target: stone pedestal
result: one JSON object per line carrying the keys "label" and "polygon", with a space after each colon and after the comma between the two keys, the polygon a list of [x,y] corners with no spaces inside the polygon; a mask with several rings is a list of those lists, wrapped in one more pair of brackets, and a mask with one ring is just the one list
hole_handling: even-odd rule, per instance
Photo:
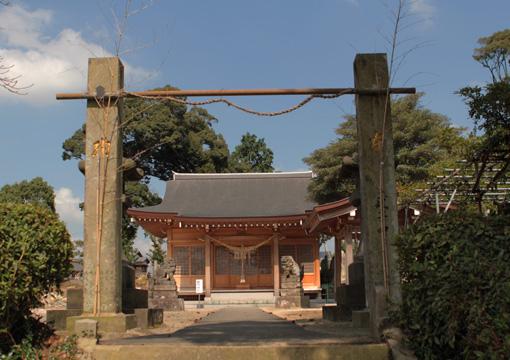
{"label": "stone pedestal", "polygon": [[166,311],[184,311],[184,300],[178,298],[176,285],[174,284],[172,285],[154,285],[154,289],[150,291],[149,296],[149,308],[160,308]]}
{"label": "stone pedestal", "polygon": [[140,328],[145,329],[150,327],[154,327],[162,324],[164,320],[164,316],[163,309],[160,308],[156,309],[152,309],[145,308],[141,309],[135,309],[135,313],[137,320],[137,327]]}
{"label": "stone pedestal", "polygon": [[298,265],[291,256],[283,256],[281,261],[283,270],[281,276],[279,294],[275,300],[275,306],[279,308],[296,308],[309,307],[309,298],[304,295],[302,285],[301,272]]}
{"label": "stone pedestal", "polygon": [[[148,309],[148,291],[135,288],[134,268],[124,261],[122,263],[122,310],[124,314],[130,314],[137,313],[137,310]],[[66,318],[71,317],[78,317],[82,315],[83,311],[83,288],[73,288],[66,291],[67,300],[66,309],[60,310],[47,310],[47,323],[52,325],[55,330],[65,330],[67,326]],[[154,327],[159,322],[154,322]],[[150,309],[156,312],[157,309]]]}
{"label": "stone pedestal", "polygon": [[82,320],[93,320],[97,322],[97,331],[100,335],[106,333],[121,333],[125,332],[130,329],[137,327],[137,318],[135,314],[128,314],[118,313],[109,315],[105,314],[98,317],[86,315],[68,317],[66,322],[67,324],[67,331],[71,333],[77,333],[78,335],[82,335],[76,332],[80,330],[75,326],[77,322],[82,323]]}
{"label": "stone pedestal", "polygon": [[172,258],[166,258],[163,263],[158,266],[155,271],[155,276],[149,281],[149,308],[160,308],[169,311],[184,311],[184,300],[178,298],[177,287],[174,277],[176,266],[175,260]]}
{"label": "stone pedestal", "polygon": [[351,321],[352,317],[353,311],[359,311],[366,308],[365,283],[363,257],[356,257],[355,262],[349,265],[348,276],[349,284],[343,284],[336,288],[336,307],[328,306],[328,310],[323,308],[323,318],[328,320],[337,321]]}

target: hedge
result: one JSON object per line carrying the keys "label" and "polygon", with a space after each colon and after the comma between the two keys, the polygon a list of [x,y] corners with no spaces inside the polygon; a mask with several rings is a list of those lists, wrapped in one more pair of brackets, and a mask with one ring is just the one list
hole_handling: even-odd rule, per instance
{"label": "hedge", "polygon": [[480,215],[457,212],[448,214],[429,218],[411,228],[399,237],[396,242],[399,254],[399,268],[402,280],[402,303],[396,314],[396,319],[407,336],[409,345],[420,359],[510,359],[510,216],[500,216],[484,217]]}
{"label": "hedge", "polygon": [[42,295],[58,285],[68,276],[70,271],[73,246],[65,226],[59,219],[57,215],[49,209],[29,204],[0,203],[0,352],[7,352],[15,343],[19,343],[24,339],[29,338],[36,342],[45,335],[41,332],[43,327],[31,314],[31,309],[41,305],[40,300]]}

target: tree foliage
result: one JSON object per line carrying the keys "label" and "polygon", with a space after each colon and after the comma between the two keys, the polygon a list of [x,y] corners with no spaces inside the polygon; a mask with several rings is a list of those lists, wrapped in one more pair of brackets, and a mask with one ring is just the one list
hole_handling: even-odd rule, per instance
{"label": "tree foliage", "polygon": [[506,30],[499,31],[487,37],[483,37],[478,40],[480,47],[475,49],[473,57],[479,63],[490,71],[493,82],[497,82],[505,80],[510,77],[510,29],[504,29]]}
{"label": "tree foliage", "polygon": [[[460,158],[465,139],[461,136],[463,129],[452,126],[449,120],[446,116],[433,112],[421,106],[420,101],[422,94],[418,94],[402,97],[392,101],[392,119],[397,185],[399,192],[400,201],[406,202],[413,198],[415,187],[425,182],[444,165]],[[338,138],[327,146],[316,150],[304,160],[317,175],[311,185],[310,190],[313,198],[320,203],[337,200],[348,195],[354,190],[355,174],[346,171],[341,160],[346,156],[355,157],[357,152],[357,141],[356,118],[352,115],[347,115],[336,131]]]}
{"label": "tree foliage", "polygon": [[154,263],[162,264],[164,260],[165,256],[165,254],[162,247],[163,241],[163,239],[156,237],[152,235],[149,235],[151,242],[151,248],[149,252],[149,257],[151,261],[154,265]]}
{"label": "tree foliage", "polygon": [[[203,108],[191,107],[173,102],[165,102],[158,100],[135,98],[125,100],[125,123],[123,127],[123,149],[125,157],[135,159],[137,163],[145,172],[145,181],[149,182],[149,177],[155,177],[165,181],[172,177],[172,172],[224,172],[228,166],[228,147],[223,137],[215,132],[212,126],[216,119]],[[84,158],[84,142],[85,128],[84,126],[63,142],[63,160]],[[168,86],[162,89],[173,89]]]}
{"label": "tree foliage", "polygon": [[73,245],[65,226],[59,219],[57,215],[47,207],[43,207],[31,204],[0,203],[0,351],[7,351],[14,344],[29,336],[35,341],[42,340],[38,336],[42,334],[34,330],[42,327],[32,315],[30,310],[40,305],[41,296],[60,284],[70,272],[73,253]]}
{"label": "tree foliage", "polygon": [[[159,195],[151,191],[146,183],[129,181],[124,183],[124,192],[128,200],[126,204],[130,207],[141,207],[157,205],[162,201]],[[136,260],[136,255],[137,251],[134,247],[134,241],[136,237],[138,226],[136,223],[132,222],[126,211],[124,210],[122,220],[122,244],[124,253],[127,259],[132,262]]]}
{"label": "tree foliage", "polygon": [[399,237],[396,243],[399,256],[399,268],[402,281],[402,303],[394,316],[408,337],[410,345],[419,359],[506,359],[510,353],[510,269],[507,265],[510,261],[510,216],[484,216],[457,211],[429,218],[412,227]]}
{"label": "tree foliage", "polygon": [[[138,166],[144,170],[145,176],[141,182],[125,182],[125,194],[129,200],[129,206],[139,207],[155,205],[161,201],[158,195],[150,191],[147,185],[152,177],[165,181],[169,180],[172,176],[172,172],[227,172],[229,151],[227,144],[221,135],[216,133],[212,126],[216,119],[203,108],[191,107],[173,102],[165,102],[158,100],[135,98],[125,100],[125,122],[123,128],[123,147],[124,157],[136,160]],[[64,141],[62,158],[66,160],[84,158],[85,124],[69,138]],[[123,222],[123,249],[128,259],[133,260],[136,251],[133,246],[138,226],[130,221],[129,217],[124,213]],[[162,89],[173,89],[168,86]]]}
{"label": "tree foliage", "polygon": [[[498,181],[502,181],[508,178],[510,167],[510,77],[509,70],[510,66],[510,28],[495,33],[490,36],[479,39],[480,48],[475,49],[474,59],[489,70],[493,81],[483,86],[471,86],[460,89],[459,93],[469,108],[469,114],[474,121],[473,136],[477,137],[476,141],[469,150],[468,160],[476,166],[475,180],[471,191],[476,194],[480,211],[483,194],[496,186]],[[490,181],[482,188],[482,177],[487,176],[488,172],[492,173]],[[496,162],[500,171],[493,173],[491,167]]]}
{"label": "tree foliage", "polygon": [[48,208],[53,212],[55,212],[55,196],[53,188],[43,179],[41,177],[37,177],[29,181],[25,180],[11,185],[4,185],[0,190],[0,203],[36,204],[37,205]]}
{"label": "tree foliage", "polygon": [[236,146],[229,159],[229,167],[230,171],[243,173],[248,172],[271,172],[275,170],[272,165],[273,161],[273,152],[266,144],[264,138],[259,138],[253,134],[247,133],[242,136],[240,144]]}

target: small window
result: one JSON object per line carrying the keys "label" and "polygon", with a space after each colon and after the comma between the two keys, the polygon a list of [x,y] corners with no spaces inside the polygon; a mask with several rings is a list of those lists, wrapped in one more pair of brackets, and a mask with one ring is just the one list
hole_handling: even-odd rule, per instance
{"label": "small window", "polygon": [[175,261],[176,261],[176,275],[205,275],[205,250],[203,246],[175,246],[173,249]]}

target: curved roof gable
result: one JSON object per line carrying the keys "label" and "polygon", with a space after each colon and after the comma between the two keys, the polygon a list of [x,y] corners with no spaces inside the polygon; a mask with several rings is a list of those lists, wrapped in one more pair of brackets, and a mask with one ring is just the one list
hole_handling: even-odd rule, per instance
{"label": "curved roof gable", "polygon": [[156,206],[134,209],[138,212],[165,213],[173,213],[179,216],[188,217],[209,217],[213,218],[226,217],[230,218],[251,217],[272,217],[304,214],[312,209],[317,204],[309,199],[307,190],[312,177],[312,172],[284,172],[280,173],[268,173],[192,174],[174,173],[173,179],[167,182],[165,195],[162,203]]}

